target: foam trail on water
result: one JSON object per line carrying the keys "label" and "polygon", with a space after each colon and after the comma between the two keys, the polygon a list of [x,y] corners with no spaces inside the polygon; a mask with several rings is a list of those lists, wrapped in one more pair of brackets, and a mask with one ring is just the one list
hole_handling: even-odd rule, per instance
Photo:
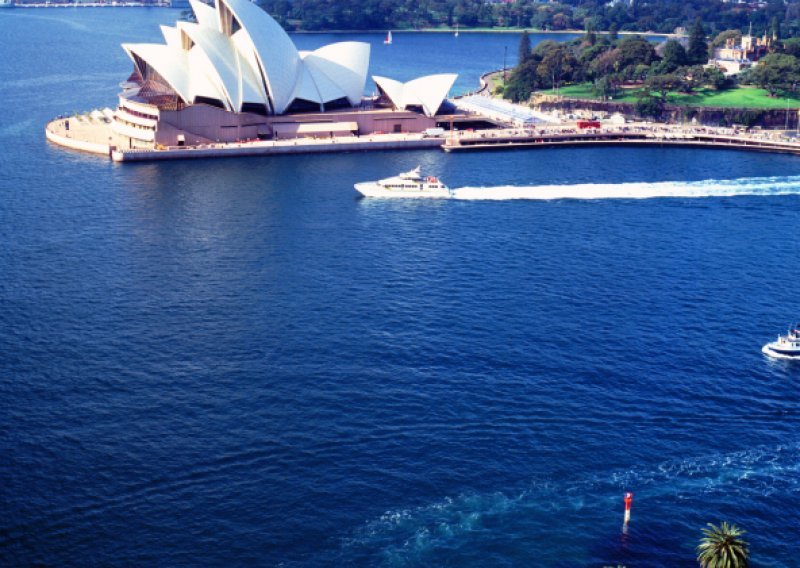
{"label": "foam trail on water", "polygon": [[492,534],[487,527],[524,525],[533,531],[546,531],[548,526],[563,526],[566,522],[578,527],[583,522],[592,522],[605,516],[607,511],[619,505],[623,491],[632,489],[640,499],[648,499],[651,508],[668,501],[706,502],[715,504],[735,502],[758,502],[772,495],[790,496],[800,494],[800,444],[793,442],[772,447],[764,446],[728,453],[666,461],[646,469],[633,469],[578,476],[572,479],[555,482],[531,482],[529,486],[509,491],[459,494],[423,506],[387,511],[379,517],[368,521],[342,542],[343,557],[358,552],[381,555],[386,564],[415,565],[430,563],[427,555],[435,549],[454,550],[462,546],[470,546],[480,534]]}
{"label": "foam trail on water", "polygon": [[453,189],[453,198],[463,200],[536,200],[579,199],[584,200],[607,199],[693,198],[712,197],[800,195],[800,176],[744,178],[728,180],[709,180],[690,182],[665,182],[643,183],[554,185],[526,186],[466,187]]}

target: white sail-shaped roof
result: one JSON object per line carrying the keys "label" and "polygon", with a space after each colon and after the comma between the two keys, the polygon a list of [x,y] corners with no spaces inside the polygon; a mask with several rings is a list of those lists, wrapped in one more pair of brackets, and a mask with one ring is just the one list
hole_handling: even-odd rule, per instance
{"label": "white sail-shaped roof", "polygon": [[176,27],[164,26],[160,26],[163,36],[167,45],[173,49],[180,50],[182,46],[181,41],[181,36],[180,32]]}
{"label": "white sail-shaped roof", "polygon": [[[252,43],[247,35],[240,32],[232,34],[231,39],[237,50],[239,57],[240,65],[250,73],[254,79],[259,95],[257,101],[264,104],[272,113],[273,109],[267,93],[266,83],[262,77],[262,73],[256,52],[252,47]],[[255,101],[245,101],[248,102],[257,102]]]}
{"label": "white sail-shaped roof", "polygon": [[305,72],[301,90],[296,93],[297,98],[309,100],[317,100],[317,99],[308,99],[304,95],[308,84],[312,83],[318,96],[318,102],[322,103],[331,101],[345,97],[343,89],[329,78],[318,65],[316,61],[306,57],[303,59]]}
{"label": "white sail-shaped roof", "polygon": [[324,101],[323,95],[321,94],[316,82],[311,75],[311,71],[309,66],[305,64],[301,80],[297,83],[294,95],[294,99],[301,99],[305,101],[318,103],[322,105]]}
{"label": "white sail-shaped roof", "polygon": [[322,81],[322,76],[337,86],[351,104],[355,106],[360,102],[365,86],[369,63],[370,49],[369,44],[358,42],[338,42],[318,49],[312,52],[303,54],[303,61],[311,66],[313,75],[318,81]]}
{"label": "white sail-shaped roof", "polygon": [[438,74],[418,78],[405,83],[384,77],[372,76],[379,89],[391,100],[395,108],[404,109],[410,106],[421,106],[426,116],[433,116],[446,98],[449,91],[457,78],[457,74]]}
{"label": "white sail-shaped roof", "polygon": [[250,66],[240,55],[233,41],[217,30],[185,22],[179,22],[178,28],[186,33],[195,44],[190,51],[201,50],[209,66],[205,71],[208,75],[212,76],[215,83],[219,84],[226,96],[226,109],[240,112],[243,104],[248,102],[259,103],[263,102],[263,93],[258,84],[258,77]]}
{"label": "white sail-shaped roof", "polygon": [[220,4],[224,4],[231,12],[242,28],[236,33],[244,33],[249,38],[266,81],[268,91],[276,113],[281,115],[292,102],[296,84],[302,79],[302,67],[299,53],[290,38],[277,22],[256,5],[248,0],[216,0]]}
{"label": "white sail-shaped roof", "polygon": [[437,111],[447,96],[458,76],[457,74],[437,74],[423,77],[407,82],[404,86],[404,93],[407,98],[406,105],[417,103],[421,105],[428,116],[433,116]]}
{"label": "white sail-shaped roof", "polygon": [[189,0],[190,5],[198,23],[201,26],[217,30],[219,30],[219,19],[215,8],[198,0]]}
{"label": "white sail-shaped roof", "polygon": [[199,97],[216,100],[221,104],[227,108],[226,100],[227,98],[222,82],[209,59],[203,50],[193,48],[187,52],[189,62],[191,91],[191,98],[187,101],[194,102]]}
{"label": "white sail-shaped roof", "polygon": [[202,61],[203,71],[223,92],[225,96],[223,100],[227,109],[236,111],[240,109],[241,95],[236,53],[235,49],[229,39],[217,30],[186,22],[178,22],[178,28],[189,36],[194,44],[191,50],[192,55],[198,51],[202,52],[202,56],[197,56],[198,61]]}
{"label": "white sail-shaped roof", "polygon": [[321,105],[345,99],[352,105],[358,105],[364,89],[369,63],[369,44],[357,42],[342,42],[325,46],[312,52],[299,52],[287,34],[273,18],[249,0],[217,0],[213,7],[196,0],[189,0],[198,23],[178,22],[177,27],[161,26],[166,45],[148,44],[127,44],[123,46],[138,67],[145,64],[155,70],[186,103],[217,101],[228,110],[239,113],[248,105],[258,105],[275,114],[284,113],[297,99]]}
{"label": "white sail-shaped roof", "polygon": [[173,48],[167,45],[149,44],[123,44],[122,47],[131,58],[142,76],[147,77],[146,70],[140,67],[137,57],[157,72],[183,100],[193,100],[191,84],[190,64],[187,53]]}
{"label": "white sail-shaped roof", "polygon": [[373,81],[375,82],[379,89],[392,103],[396,108],[404,109],[406,106],[404,94],[404,85],[402,82],[388,78],[379,76],[372,76]]}

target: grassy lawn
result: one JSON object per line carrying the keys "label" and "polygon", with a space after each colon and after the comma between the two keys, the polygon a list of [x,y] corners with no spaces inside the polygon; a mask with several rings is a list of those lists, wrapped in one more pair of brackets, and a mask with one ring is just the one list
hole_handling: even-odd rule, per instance
{"label": "grassy lawn", "polygon": [[[787,106],[787,98],[777,97],[770,97],[765,90],[752,87],[743,86],[724,91],[717,91],[706,89],[702,89],[692,94],[679,93],[675,92],[668,95],[669,102],[676,105],[742,108],[771,109],[781,109]],[[596,100],[598,98],[590,82],[562,87],[559,95],[571,98]],[[624,92],[612,100],[618,102],[636,102],[636,90],[630,90],[630,92]],[[788,99],[790,108],[800,107],[800,98],[796,96]],[[552,94],[552,90],[543,90],[541,94]]]}
{"label": "grassy lawn", "polygon": [[767,109],[787,109],[787,100],[789,106],[795,108],[800,106],[800,99],[793,97],[789,98],[781,97],[770,97],[766,90],[752,87],[740,87],[725,91],[699,90],[695,93],[690,95],[678,93],[669,93],[668,98],[671,103],[681,105],[724,107]]}
{"label": "grassy lawn", "polygon": [[501,74],[490,77],[491,83],[490,87],[492,95],[499,86],[504,86],[505,82],[504,82],[502,74]]}
{"label": "grassy lawn", "polygon": [[[557,94],[564,97],[571,98],[591,100],[598,100],[599,98],[595,91],[591,83],[582,83],[580,84],[568,85],[561,88]],[[636,98],[635,93],[639,91],[631,89],[622,92],[612,100],[618,102],[636,102]],[[552,89],[539,91],[539,93],[547,95],[555,94]]]}

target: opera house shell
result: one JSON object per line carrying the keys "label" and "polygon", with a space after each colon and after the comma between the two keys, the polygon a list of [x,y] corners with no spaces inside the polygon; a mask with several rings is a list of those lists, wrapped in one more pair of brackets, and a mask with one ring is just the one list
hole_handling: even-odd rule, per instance
{"label": "opera house shell", "polygon": [[133,80],[139,82],[151,94],[177,95],[183,104],[207,103],[234,112],[254,112],[260,114],[282,114],[294,108],[324,110],[326,106],[358,105],[364,89],[369,62],[370,46],[364,42],[344,42],[331,44],[311,52],[299,52],[290,38],[275,20],[250,0],[217,0],[215,7],[191,0],[191,6],[198,22],[178,22],[175,27],[161,26],[165,44],[122,44],[136,66]]}
{"label": "opera house shell", "polygon": [[161,26],[164,43],[127,43],[122,46],[134,64],[132,74],[124,84],[111,126],[121,148],[138,149],[308,137],[360,136],[365,134],[421,132],[437,124],[435,116],[456,76],[436,75],[403,83],[375,76],[382,97],[363,100],[370,58],[370,44],[350,41],[329,44],[313,51],[300,51],[279,24],[251,0],[215,0],[213,7],[198,0],[189,0],[197,22],[178,21],[175,26]]}
{"label": "opera house shell", "polygon": [[416,106],[421,108],[426,116],[431,117],[435,115],[448,93],[457,78],[457,74],[437,74],[423,77],[404,83],[384,77],[372,76],[382,95],[386,96],[397,109],[404,109]]}

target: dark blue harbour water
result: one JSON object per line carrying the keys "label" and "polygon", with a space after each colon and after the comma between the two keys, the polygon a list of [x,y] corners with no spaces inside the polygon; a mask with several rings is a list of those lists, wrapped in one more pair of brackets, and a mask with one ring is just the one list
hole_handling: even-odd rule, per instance
{"label": "dark blue harbour water", "polygon": [[[157,40],[157,24],[173,21],[176,11],[18,10],[0,16],[0,96],[5,110],[0,140],[0,565],[112,565],[603,566],[692,566],[699,529],[708,521],[730,520],[746,527],[758,566],[795,566],[800,506],[799,367],[765,360],[759,349],[800,312],[797,296],[800,162],[796,157],[713,151],[605,148],[457,155],[421,152],[240,159],[121,166],[46,145],[42,125],[55,113],[115,104],[115,86],[130,70],[118,42]],[[374,41],[374,72],[391,75],[391,61],[402,61],[399,78],[454,68],[463,74],[458,86],[468,90],[481,70],[495,67],[506,43],[516,52],[516,36],[461,36],[466,46],[453,49],[451,35],[397,35],[391,57]],[[395,202],[357,200],[351,184],[419,165],[461,189],[458,200]],[[593,199],[534,200],[554,184],[584,195],[590,183]],[[632,525],[623,535],[621,494],[635,492]],[[327,36],[300,36],[304,48],[332,40]]]}

